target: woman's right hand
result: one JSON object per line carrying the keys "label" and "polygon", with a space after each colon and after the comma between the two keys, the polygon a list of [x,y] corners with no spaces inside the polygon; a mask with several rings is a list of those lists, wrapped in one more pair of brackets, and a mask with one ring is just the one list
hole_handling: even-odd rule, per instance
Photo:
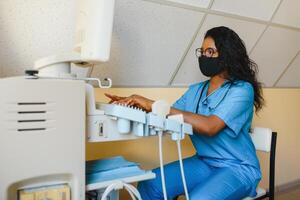
{"label": "woman's right hand", "polygon": [[148,112],[150,112],[152,109],[152,105],[154,101],[139,95],[132,95],[127,97],[123,97],[115,95],[107,94],[106,92],[105,97],[106,95],[109,99],[110,97],[110,102],[108,103],[123,104],[131,106],[134,106],[142,109]]}

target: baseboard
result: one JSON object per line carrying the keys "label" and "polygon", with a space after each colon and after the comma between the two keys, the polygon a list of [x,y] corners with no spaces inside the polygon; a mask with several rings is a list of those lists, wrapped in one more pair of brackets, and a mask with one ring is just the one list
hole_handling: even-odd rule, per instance
{"label": "baseboard", "polygon": [[281,193],[287,192],[296,188],[296,187],[300,187],[300,179],[290,182],[280,185],[276,186],[276,187],[275,191]]}

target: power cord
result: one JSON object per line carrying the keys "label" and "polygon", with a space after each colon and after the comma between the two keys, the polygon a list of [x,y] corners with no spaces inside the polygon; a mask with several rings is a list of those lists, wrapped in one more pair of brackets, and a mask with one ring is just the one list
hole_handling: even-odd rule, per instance
{"label": "power cord", "polygon": [[167,194],[165,180],[164,170],[163,161],[163,157],[162,142],[162,138],[163,132],[161,131],[158,132],[159,144],[159,150],[160,166],[161,176],[162,186],[164,198],[164,200],[167,200]]}

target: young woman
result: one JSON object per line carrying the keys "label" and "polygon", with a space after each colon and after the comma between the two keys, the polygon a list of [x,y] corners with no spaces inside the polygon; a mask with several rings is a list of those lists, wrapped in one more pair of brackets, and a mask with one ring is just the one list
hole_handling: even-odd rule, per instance
{"label": "young woman", "polygon": [[[254,106],[257,111],[262,108],[263,100],[261,89],[261,84],[256,80],[257,66],[248,56],[244,43],[234,31],[226,27],[216,27],[207,31],[201,48],[196,49],[200,70],[206,76],[210,77],[209,80],[192,85],[182,97],[176,101],[171,109],[170,114],[183,114],[185,122],[192,124],[194,133],[191,139],[197,154],[189,158],[184,159],[184,168],[190,199],[194,200],[238,200],[248,196],[255,196],[257,185],[261,178],[260,168],[255,149],[249,133],[253,116]],[[165,165],[166,186],[169,200],[184,193],[179,167],[179,161]],[[155,169],[156,179],[146,181],[139,183],[138,188],[144,200],[163,199],[163,195],[159,169]],[[140,107],[147,111],[151,111],[153,100],[137,95],[126,97],[120,97],[107,94],[112,102],[123,103]]]}

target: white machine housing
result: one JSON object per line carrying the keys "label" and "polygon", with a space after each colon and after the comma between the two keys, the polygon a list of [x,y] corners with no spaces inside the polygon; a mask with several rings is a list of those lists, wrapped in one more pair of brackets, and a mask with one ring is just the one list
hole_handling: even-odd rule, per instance
{"label": "white machine housing", "polygon": [[97,64],[96,63],[108,62],[110,56],[111,42],[113,24],[114,12],[114,8],[115,0],[82,0],[79,2],[77,23],[75,39],[76,39],[74,48],[76,52],[80,53],[81,59],[85,62]]}
{"label": "white machine housing", "polygon": [[0,79],[0,89],[1,93],[0,100],[0,156],[1,160],[0,175],[0,200],[17,200],[18,190],[28,188],[44,187],[49,185],[64,184],[68,185],[71,189],[71,194],[72,200],[83,200],[85,197],[85,120],[86,113],[85,106],[85,81],[42,79],[26,79],[22,77],[12,78]]}
{"label": "white machine housing", "polygon": [[[0,89],[1,93],[0,104],[0,156],[1,160],[0,177],[0,199],[16,199],[19,190],[51,186],[63,184],[70,187],[72,200],[83,200],[87,188],[103,187],[102,183],[90,185],[85,185],[85,142],[101,142],[134,139],[147,136],[155,135],[160,131],[169,132],[178,139],[183,139],[184,134],[193,134],[191,125],[171,119],[164,118],[153,113],[147,113],[139,109],[120,105],[96,103],[93,87],[81,80],[72,80],[40,78],[34,79],[30,76],[19,77],[0,79]],[[142,180],[153,178],[153,173],[146,173]]]}
{"label": "white machine housing", "polygon": [[87,67],[108,61],[110,56],[111,43],[113,24],[115,0],[79,0],[76,32],[75,37],[74,51],[67,52],[57,55],[53,55],[40,59],[35,62],[34,68],[39,71],[39,76],[65,78],[76,77],[76,73],[71,73],[71,64],[74,64],[77,72],[81,74],[87,75],[89,70]]}

